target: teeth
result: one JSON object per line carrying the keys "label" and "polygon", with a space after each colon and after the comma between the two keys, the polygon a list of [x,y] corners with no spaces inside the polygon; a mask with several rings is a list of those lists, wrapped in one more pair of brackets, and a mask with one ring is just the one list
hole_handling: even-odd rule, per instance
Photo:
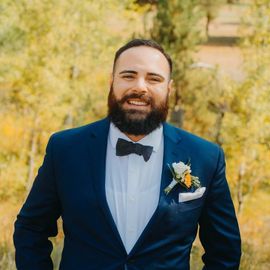
{"label": "teeth", "polygon": [[143,105],[147,105],[147,103],[139,101],[135,101],[133,100],[131,101],[130,99],[129,103],[135,105],[142,106]]}

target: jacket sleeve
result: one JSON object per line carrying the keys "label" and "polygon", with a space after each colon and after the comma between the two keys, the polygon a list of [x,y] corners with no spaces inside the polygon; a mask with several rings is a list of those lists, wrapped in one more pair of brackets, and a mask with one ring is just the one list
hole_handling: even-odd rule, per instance
{"label": "jacket sleeve", "polygon": [[50,255],[52,250],[52,244],[48,239],[48,237],[55,236],[57,235],[57,220],[60,215],[60,204],[58,199],[54,174],[52,153],[53,143],[53,136],[52,136],[47,146],[44,160],[42,165],[39,170],[30,192],[24,204],[17,217],[15,224],[15,229],[13,237],[16,251],[15,255],[16,265],[18,270],[45,270],[54,269]]}
{"label": "jacket sleeve", "polygon": [[210,184],[207,199],[201,215],[200,222],[199,237],[206,253],[202,257],[204,264],[203,270],[235,270],[239,269],[241,253],[241,242],[238,224],[225,173],[225,163],[223,150],[220,148],[217,166],[213,178]]}

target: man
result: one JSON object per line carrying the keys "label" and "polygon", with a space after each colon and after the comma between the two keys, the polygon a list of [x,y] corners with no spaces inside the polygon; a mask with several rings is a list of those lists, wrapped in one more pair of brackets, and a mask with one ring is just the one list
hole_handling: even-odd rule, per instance
{"label": "man", "polygon": [[[108,101],[109,112],[107,118],[86,126],[56,133],[50,138],[43,163],[34,182],[32,189],[18,216],[15,226],[14,241],[16,249],[16,262],[19,270],[48,270],[53,268],[50,256],[52,246],[48,238],[57,234],[57,219],[61,216],[63,220],[63,228],[65,236],[60,269],[137,270],[146,269],[189,270],[190,251],[199,226],[200,239],[205,250],[202,259],[207,270],[238,269],[240,257],[240,236],[234,209],[225,175],[224,153],[218,146],[177,128],[165,123],[168,110],[168,97],[172,88],[171,72],[172,68],[171,59],[157,43],[149,40],[132,40],[116,52]],[[172,181],[173,174],[178,181]]]}

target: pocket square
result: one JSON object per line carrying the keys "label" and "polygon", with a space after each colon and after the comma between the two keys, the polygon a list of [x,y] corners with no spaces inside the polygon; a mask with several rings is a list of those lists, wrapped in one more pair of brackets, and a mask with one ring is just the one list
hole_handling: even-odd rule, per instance
{"label": "pocket square", "polygon": [[197,189],[196,188],[195,192],[179,193],[179,202],[184,202],[200,198],[201,197],[202,197],[206,189],[205,187],[201,187]]}

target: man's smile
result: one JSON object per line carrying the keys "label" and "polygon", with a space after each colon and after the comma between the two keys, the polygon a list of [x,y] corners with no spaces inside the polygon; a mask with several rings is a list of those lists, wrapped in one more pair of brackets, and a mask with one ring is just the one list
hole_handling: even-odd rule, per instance
{"label": "man's smile", "polygon": [[137,99],[131,98],[132,99],[127,99],[125,103],[124,102],[124,107],[132,108],[141,109],[149,107],[150,103],[141,99]]}
{"label": "man's smile", "polygon": [[131,105],[142,106],[148,106],[146,105],[150,104],[145,101],[136,99],[129,99],[128,98],[127,103]]}

